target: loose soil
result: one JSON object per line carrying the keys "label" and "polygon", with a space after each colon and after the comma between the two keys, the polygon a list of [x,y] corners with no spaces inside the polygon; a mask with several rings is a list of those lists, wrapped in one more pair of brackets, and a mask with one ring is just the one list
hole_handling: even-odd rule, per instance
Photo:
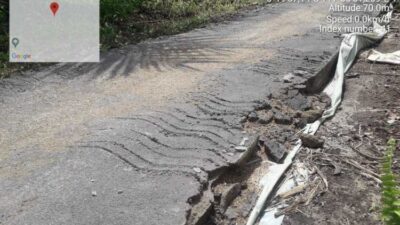
{"label": "loose soil", "polygon": [[[298,160],[307,164],[317,166],[327,179],[330,188],[325,192],[321,190],[309,205],[299,205],[289,212],[285,218],[283,225],[326,224],[354,224],[373,225],[380,224],[380,185],[374,174],[379,174],[380,160],[383,155],[387,141],[391,137],[398,140],[400,136],[399,122],[400,110],[400,86],[399,65],[393,65],[373,63],[367,61],[369,50],[361,53],[356,63],[347,75],[345,86],[344,101],[336,116],[321,127],[317,134],[323,137],[326,143],[324,148],[315,150],[309,149],[300,153]],[[399,37],[400,33],[398,28],[394,28],[376,49],[384,53],[392,52],[400,49]],[[399,150],[395,154],[394,170],[398,175],[400,171],[398,164]],[[400,23],[398,19],[400,15],[396,13],[391,27],[399,27]],[[315,173],[311,179],[320,175]],[[352,162],[353,166],[347,162]]]}

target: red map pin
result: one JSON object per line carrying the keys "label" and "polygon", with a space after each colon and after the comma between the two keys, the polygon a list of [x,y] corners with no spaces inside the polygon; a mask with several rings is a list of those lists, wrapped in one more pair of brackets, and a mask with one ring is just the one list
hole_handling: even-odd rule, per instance
{"label": "red map pin", "polygon": [[57,2],[53,2],[50,4],[50,8],[54,16],[55,16],[57,12],[59,9],[59,4]]}

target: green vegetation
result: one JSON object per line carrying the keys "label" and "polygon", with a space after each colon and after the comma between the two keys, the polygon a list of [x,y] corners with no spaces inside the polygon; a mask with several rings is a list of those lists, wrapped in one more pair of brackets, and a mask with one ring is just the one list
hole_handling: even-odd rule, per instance
{"label": "green vegetation", "polygon": [[119,1],[111,0],[101,0],[101,4],[100,11],[101,17],[100,21],[101,27],[101,43],[106,46],[110,45],[112,46],[118,33],[122,32],[117,29],[120,27],[120,24],[125,24],[129,18],[129,17],[138,12],[139,7],[141,6],[144,0],[117,0]]}
{"label": "green vegetation", "polygon": [[[198,27],[215,19],[229,15],[244,7],[264,3],[268,0],[100,0],[101,28],[101,42],[102,50],[123,46],[129,44],[136,43],[144,39],[164,35],[171,35]],[[0,78],[5,75],[11,72],[22,68],[21,64],[13,64],[7,63],[8,59],[8,24],[9,0],[0,0]],[[31,67],[31,64],[25,64],[25,67]]]}
{"label": "green vegetation", "polygon": [[[9,18],[8,11],[9,13],[8,6],[8,1],[2,0],[0,0],[0,71],[4,70],[8,65],[5,63],[8,59],[8,16]],[[0,79],[1,77],[1,71],[0,73]]]}
{"label": "green vegetation", "polygon": [[170,35],[198,27],[217,18],[229,15],[235,12],[239,9],[247,6],[266,3],[266,0],[121,0],[117,1],[109,0],[101,0],[101,40],[103,49],[134,43],[147,38],[156,37],[162,35]]}
{"label": "green vegetation", "polygon": [[382,219],[385,225],[396,225],[400,224],[400,192],[399,185],[396,180],[397,177],[394,174],[392,170],[393,162],[393,158],[394,152],[396,148],[396,142],[393,138],[388,141],[388,145],[382,166],[382,174],[381,178],[382,182],[382,205],[383,203],[382,212]]}

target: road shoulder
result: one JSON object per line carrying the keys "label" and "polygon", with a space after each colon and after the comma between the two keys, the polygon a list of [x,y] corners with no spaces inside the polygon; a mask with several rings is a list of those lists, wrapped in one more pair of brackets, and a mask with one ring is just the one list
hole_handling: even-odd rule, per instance
{"label": "road shoulder", "polygon": [[[314,199],[307,204],[298,205],[288,212],[284,222],[285,225],[309,224],[380,224],[380,163],[385,151],[387,141],[391,137],[399,139],[399,111],[400,77],[398,72],[400,68],[398,65],[380,64],[368,62],[367,58],[369,50],[361,53],[355,64],[348,73],[345,82],[345,90],[343,104],[334,118],[323,125],[318,133],[325,141],[325,147],[315,150],[307,149],[299,154],[299,160],[313,167],[320,168],[312,176],[310,180],[321,179],[326,179],[329,186],[327,191],[323,184],[318,189]],[[399,30],[394,28],[375,49],[385,54],[400,49],[399,38]],[[393,27],[399,27],[398,12],[394,17]],[[398,170],[397,166],[394,170]]]}

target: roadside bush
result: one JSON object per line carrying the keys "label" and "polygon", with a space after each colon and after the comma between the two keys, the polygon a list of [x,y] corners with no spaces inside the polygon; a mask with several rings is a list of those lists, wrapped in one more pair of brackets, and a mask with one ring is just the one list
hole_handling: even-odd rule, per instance
{"label": "roadside bush", "polygon": [[[269,2],[266,0],[129,0],[121,0],[117,1],[107,0],[102,0],[102,15],[102,28],[101,37],[103,49],[114,47],[136,42],[149,37],[156,37],[162,35],[170,35],[194,28],[208,22],[214,18],[226,15],[235,12],[241,7]],[[118,6],[122,2],[125,7]]]}
{"label": "roadside bush", "polygon": [[101,24],[112,23],[121,21],[127,18],[130,14],[134,13],[136,9],[138,9],[141,4],[142,4],[143,0],[101,0],[100,2],[100,6]]}
{"label": "roadside bush", "polygon": [[388,147],[387,147],[384,159],[382,166],[382,174],[381,178],[382,182],[382,219],[385,225],[400,225],[400,192],[399,185],[397,182],[397,176],[395,176],[392,170],[393,164],[393,158],[394,152],[396,148],[396,142],[393,138],[388,141]]}
{"label": "roadside bush", "polygon": [[101,26],[100,31],[101,41],[103,48],[108,48],[111,42],[113,44],[114,39],[118,32],[117,29],[117,25],[122,23],[127,20],[130,15],[136,13],[141,4],[142,4],[143,0],[100,0],[100,24]]}
{"label": "roadside bush", "polygon": [[0,0],[0,62],[8,59],[8,35],[9,25],[8,21],[9,13],[9,2],[6,0]]}

